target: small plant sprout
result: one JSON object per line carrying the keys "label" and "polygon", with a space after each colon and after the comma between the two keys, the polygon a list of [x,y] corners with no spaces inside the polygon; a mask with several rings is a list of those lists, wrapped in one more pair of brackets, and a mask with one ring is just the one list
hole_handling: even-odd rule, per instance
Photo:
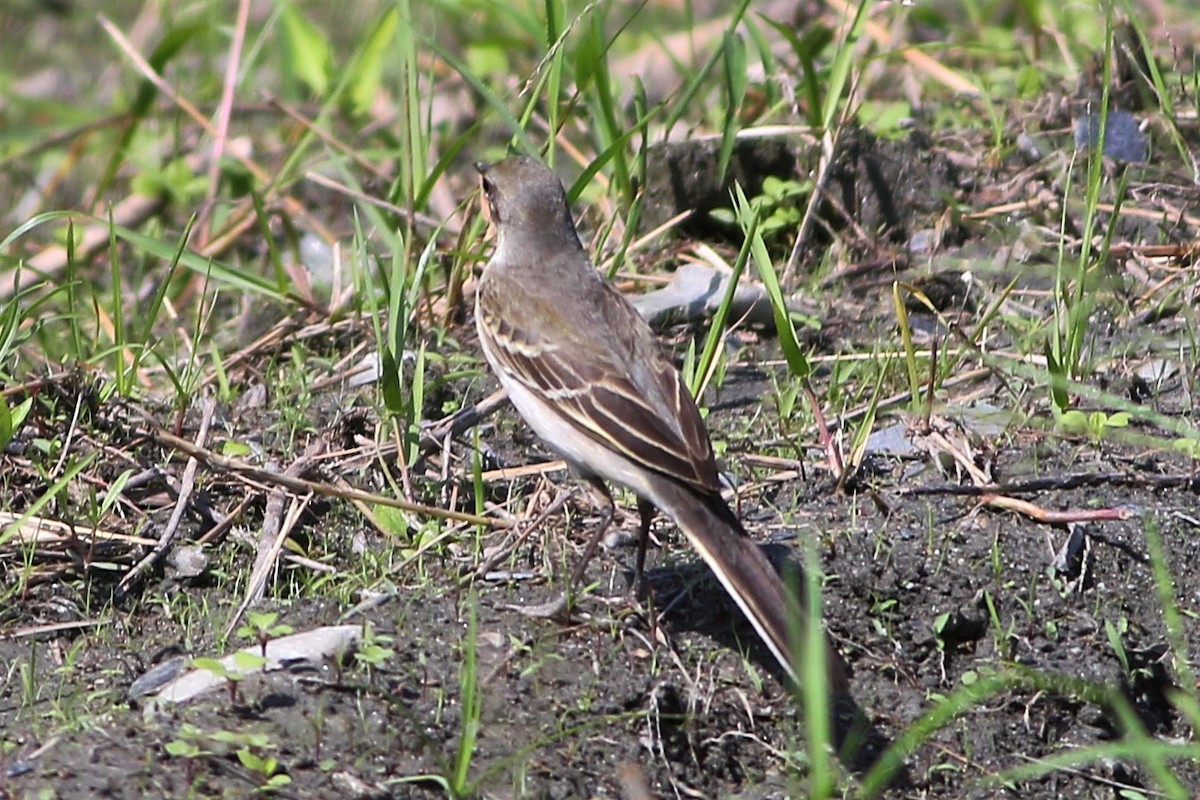
{"label": "small plant sprout", "polygon": [[197,669],[205,670],[226,680],[231,705],[236,705],[238,701],[238,685],[250,672],[263,668],[267,662],[266,658],[250,653],[241,651],[233,655],[234,668],[227,667],[222,660],[206,657],[193,659],[192,666]]}
{"label": "small plant sprout", "polygon": [[1065,433],[1075,435],[1086,435],[1098,444],[1110,430],[1127,427],[1131,416],[1126,412],[1116,412],[1111,414],[1101,411],[1086,412],[1075,409],[1065,411],[1058,413],[1055,406],[1057,426]]}
{"label": "small plant sprout", "polygon": [[263,781],[256,792],[263,794],[268,793],[291,783],[291,777],[279,771],[279,763],[275,757],[268,755],[259,755],[247,747],[237,750],[237,756],[242,765],[248,769],[260,775]]}
{"label": "small plant sprout", "polygon": [[369,672],[378,667],[385,661],[394,655],[394,651],[387,646],[393,641],[392,637],[376,633],[374,627],[369,623],[365,623],[362,639],[354,655],[355,660],[366,667]]}
{"label": "small plant sprout", "polygon": [[193,725],[185,723],[180,729],[176,738],[165,745],[167,754],[193,760],[203,756],[227,754],[233,750],[243,767],[261,776],[261,783],[255,791],[259,794],[266,794],[291,783],[291,778],[281,772],[278,760],[265,752],[277,746],[263,733],[249,733],[227,730],[205,731]]}
{"label": "small plant sprout", "polygon": [[262,656],[266,659],[266,650],[268,642],[274,639],[294,633],[294,628],[286,624],[275,624],[278,617],[277,612],[262,612],[248,611],[247,616],[247,624],[238,629],[237,636],[256,640],[260,645]]}
{"label": "small plant sprout", "polygon": [[205,737],[203,732],[193,725],[185,723],[180,729],[176,738],[164,745],[168,754],[177,757],[194,758],[210,752],[201,746]]}

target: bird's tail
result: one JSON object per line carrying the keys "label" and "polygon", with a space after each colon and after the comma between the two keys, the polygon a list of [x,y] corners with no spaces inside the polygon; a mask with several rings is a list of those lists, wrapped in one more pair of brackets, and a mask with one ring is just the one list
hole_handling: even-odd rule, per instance
{"label": "bird's tail", "polygon": [[[789,618],[789,608],[797,608],[788,599],[788,593],[780,576],[758,546],[747,534],[733,512],[719,495],[703,496],[673,481],[664,480],[657,487],[656,504],[675,521],[741,609],[780,664],[799,686],[800,643],[804,641],[803,620],[809,617],[803,613],[799,622]],[[831,694],[840,695],[849,691],[849,680],[844,663],[834,649],[825,641],[827,677]]]}

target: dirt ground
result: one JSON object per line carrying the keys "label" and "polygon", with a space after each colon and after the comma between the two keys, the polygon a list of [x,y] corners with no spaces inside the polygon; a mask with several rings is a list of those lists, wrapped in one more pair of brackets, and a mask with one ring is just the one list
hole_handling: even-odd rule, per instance
{"label": "dirt ground", "polygon": [[[802,717],[752,630],[672,530],[660,527],[663,543],[649,577],[663,630],[652,633],[645,608],[625,590],[631,553],[605,552],[588,572],[597,592],[582,601],[572,624],[531,619],[513,608],[551,598],[590,521],[574,514],[569,548],[557,518],[506,561],[505,575],[460,587],[463,563],[450,557],[423,560],[423,574],[393,573],[394,597],[359,616],[393,639],[394,656],[373,671],[350,670],[339,680],[328,665],[252,678],[234,703],[220,690],[178,709],[145,714],[141,704],[123,700],[129,684],[167,648],[203,648],[216,631],[184,631],[168,617],[166,595],[183,590],[221,621],[235,598],[204,581],[174,588],[159,576],[142,597],[119,601],[100,626],[0,641],[4,663],[28,663],[37,682],[61,688],[26,707],[18,675],[8,677],[0,705],[7,743],[5,791],[9,796],[128,797],[242,796],[259,785],[258,777],[220,747],[196,758],[170,757],[164,749],[184,728],[264,734],[292,783],[273,792],[281,797],[436,797],[445,792],[432,776],[449,770],[462,732],[460,668],[470,619],[474,615],[481,715],[471,769],[486,797],[629,797],[630,772],[641,777],[656,796],[789,797],[798,793]],[[1163,738],[1188,734],[1166,698],[1173,681],[1162,612],[1149,557],[1146,528],[1158,530],[1181,607],[1197,602],[1196,482],[1158,488],[1142,483],[1180,472],[1183,465],[1116,447],[1076,448],[1021,433],[998,447],[995,475],[1010,483],[1077,475],[1109,476],[1071,489],[1021,493],[1049,509],[1124,509],[1128,519],[1086,525],[1087,565],[1052,574],[1053,554],[1069,536],[1066,529],[983,507],[971,496],[911,494],[923,488],[960,488],[929,466],[927,456],[877,458],[868,486],[839,494],[825,473],[776,482],[741,509],[752,530],[795,558],[803,544],[816,548],[825,574],[824,613],[830,634],[853,670],[853,699],[872,724],[877,749],[927,711],[931,699],[1015,663],[1040,672],[1121,688],[1148,730]],[[907,760],[900,797],[960,797],[970,784],[976,796],[995,796],[982,780],[1012,767],[1113,736],[1112,711],[1030,680],[953,720]],[[1117,786],[1137,787],[1144,776],[1118,760],[1019,784],[1010,791],[1024,797],[1110,797]],[[73,619],[112,587],[97,579],[88,598],[63,583],[36,586],[4,617],[8,629]],[[317,600],[270,604],[296,629],[336,622],[346,608]],[[82,715],[47,740],[38,735],[58,703]],[[524,437],[506,410],[489,436]],[[1119,625],[1128,670],[1106,635],[1106,625]],[[1196,765],[1178,765],[1181,779],[1199,786]],[[310,521],[314,530],[335,514],[327,508]],[[1195,625],[1187,625],[1189,654],[1198,646]],[[367,548],[387,546],[360,529]]]}
{"label": "dirt ground", "polygon": [[[652,559],[651,596],[663,627],[651,630],[648,605],[628,593],[630,547],[602,553],[587,574],[597,589],[582,601],[571,624],[529,618],[515,608],[553,598],[596,518],[581,497],[569,519],[555,515],[484,580],[462,581],[480,561],[465,544],[387,573],[393,596],[351,620],[367,620],[393,640],[394,656],[373,670],[348,669],[340,680],[328,665],[251,678],[235,703],[219,691],[181,708],[149,714],[124,696],[130,683],[166,653],[206,654],[236,601],[229,585],[206,574],[180,581],[157,572],[137,594],[117,597],[105,577],[34,584],[3,616],[8,631],[89,618],[88,607],[114,603],[97,625],[0,640],[3,663],[28,665],[33,683],[57,689],[24,702],[23,674],[8,674],[0,699],[7,752],[3,790],[13,797],[241,796],[261,785],[260,777],[214,743],[202,757],[174,758],[163,749],[189,724],[201,730],[262,734],[292,783],[273,792],[282,797],[439,796],[446,792],[432,776],[451,770],[463,725],[461,670],[470,617],[474,617],[481,713],[470,772],[487,797],[637,797],[628,787],[642,779],[655,796],[790,797],[801,791],[803,718],[751,629],[673,529],[659,524],[662,548]],[[931,700],[1016,663],[1044,674],[1120,687],[1148,731],[1165,738],[1189,735],[1168,700],[1175,678],[1146,532],[1157,531],[1180,607],[1194,608],[1200,584],[1195,482],[1186,461],[1124,445],[1067,440],[1012,424],[973,443],[997,483],[1050,511],[1114,509],[1126,518],[1080,525],[1088,556],[1051,568],[1070,531],[983,504],[928,446],[905,454],[872,453],[854,484],[840,493],[810,447],[801,476],[743,466],[736,471],[753,486],[740,510],[749,527],[775,551],[797,560],[812,546],[824,572],[824,619],[853,673],[853,700],[872,726],[871,750],[845,762],[854,771],[930,708]],[[925,797],[995,796],[988,776],[1114,736],[1113,710],[1032,679],[964,712],[911,754],[894,796]],[[1105,766],[1057,772],[1008,790],[1022,797],[1108,797],[1145,779],[1131,764],[1115,759]],[[387,549],[391,543],[330,503],[311,510],[302,537],[333,536],[333,568],[354,571],[360,550]],[[713,405],[714,430],[743,430],[736,422],[759,412],[770,364],[733,368]],[[494,458],[521,465],[546,457],[506,408],[483,427],[483,445]],[[267,603],[296,629],[336,623],[348,607],[325,599]],[[180,628],[172,595],[182,592],[206,610],[210,628]],[[542,508],[557,492],[530,478],[494,486],[496,499],[533,493]],[[154,446],[137,444],[114,412],[111,437],[147,463],[167,460]],[[219,505],[232,488],[215,469],[206,476],[210,501]],[[731,437],[729,463],[755,453],[753,442]],[[1200,644],[1191,618],[1185,624],[1189,659]],[[1199,786],[1196,765],[1178,765],[1181,780]],[[244,547],[225,568],[249,570]],[[484,553],[509,534],[497,531],[482,539]],[[1119,629],[1123,657],[1110,639],[1109,626]],[[352,395],[336,395],[335,406],[355,406]],[[571,486],[566,474],[555,473],[555,488]],[[467,456],[469,435],[454,447]]]}
{"label": "dirt ground", "polygon": [[[289,552],[259,605],[298,631],[342,621],[369,623],[393,654],[374,664],[296,664],[173,708],[127,696],[132,681],[170,657],[222,655],[242,644],[222,637],[254,562],[256,533],[269,507],[264,479],[202,463],[180,542],[211,532],[215,515],[237,515],[236,526],[214,540],[201,570],[157,566],[128,590],[117,586],[131,565],[129,549],[77,540],[52,550],[6,546],[1,581],[13,600],[0,610],[0,798],[184,797],[391,798],[449,796],[453,779],[482,797],[670,797],[789,798],[806,793],[805,716],[754,633],[676,530],[659,521],[644,596],[629,591],[633,547],[606,547],[588,568],[589,589],[569,621],[533,618],[521,610],[557,596],[598,517],[582,493],[543,520],[537,517],[574,484],[563,470],[504,478],[487,471],[550,459],[509,407],[406,466],[417,497],[472,513],[476,446],[492,511],[520,521],[516,533],[365,516],[344,499],[319,498],[302,510]],[[1102,798],[1139,796],[1154,779],[1128,754],[1037,770],[1077,748],[1113,741],[1133,723],[1163,741],[1195,736],[1173,699],[1200,656],[1200,484],[1193,461],[1130,437],[1056,432],[1044,387],[1027,374],[968,358],[928,415],[885,409],[872,427],[897,433],[872,443],[854,477],[839,487],[815,431],[781,422],[777,387],[789,382],[773,337],[742,330],[723,386],[706,399],[747,527],[778,560],[802,563],[809,550],[821,566],[824,625],[852,672],[852,698],[838,716],[866,728],[864,744],[839,762],[847,776],[860,776],[945,696],[1002,681],[909,752],[887,795],[902,798]],[[1014,252],[1030,228],[962,216],[1057,190],[1061,172],[1013,158],[999,165],[974,157],[979,145],[918,128],[895,141],[856,132],[842,141],[820,246],[850,248],[845,264],[797,302],[814,323],[807,342],[818,365],[811,382],[845,454],[865,395],[842,395],[844,372],[821,359],[871,341],[897,346],[892,281],[918,282],[964,330],[976,325],[1014,277],[1024,307],[1049,315],[1047,257]],[[1115,256],[1094,329],[1095,387],[1171,416],[1192,414],[1196,357],[1185,343],[1195,321],[1195,266],[1188,255],[1170,264],[1188,287],[1166,303],[1133,301],[1154,280]],[[302,444],[326,438],[325,456],[302,476],[386,494],[399,467],[371,386],[355,389],[336,379],[315,389],[303,423],[285,422],[278,405],[222,407],[213,441],[251,441],[279,465],[295,460],[283,428]],[[97,398],[87,374],[60,375],[39,389],[57,408],[81,407],[88,446],[112,459],[98,472],[109,479],[128,466],[156,473],[125,493],[120,530],[153,538],[169,517],[188,456],[154,435],[136,407]],[[233,377],[240,396],[250,395],[299,342],[318,376],[373,334],[355,321],[302,341],[298,317],[287,335]],[[425,399],[426,419],[437,421],[449,397],[483,398],[492,390],[465,310],[443,344],[450,356],[470,359],[475,372],[451,375]],[[36,498],[42,481],[18,446],[0,455],[0,481],[9,498]],[[1140,172],[1131,191],[1168,199],[1194,217],[1200,209],[1195,189]],[[197,434],[199,411],[151,407],[150,417],[189,440]],[[1120,236],[1168,244],[1192,241],[1197,233],[1184,222],[1169,230],[1127,227]],[[1070,112],[1065,103],[1028,114],[1070,148]],[[61,421],[38,406],[19,445],[61,434]],[[1138,369],[1146,355],[1175,352],[1171,374],[1149,382]],[[684,185],[650,190],[667,209],[703,203]],[[735,154],[734,170],[752,190],[762,154],[750,149]],[[726,247],[724,236],[701,222],[672,248],[702,239]],[[679,353],[704,327],[675,326],[663,336]],[[1200,765],[1170,764],[1179,784],[1200,791]],[[912,325],[955,343],[943,324],[914,308]],[[1033,213],[1039,234],[1060,224],[1058,208]],[[623,498],[621,529],[635,530],[633,505]],[[247,764],[238,751],[276,759],[272,768]],[[1180,641],[1174,642],[1168,608],[1179,608]],[[201,743],[190,755],[171,754],[181,740]],[[988,351],[1014,346],[1004,335]]]}

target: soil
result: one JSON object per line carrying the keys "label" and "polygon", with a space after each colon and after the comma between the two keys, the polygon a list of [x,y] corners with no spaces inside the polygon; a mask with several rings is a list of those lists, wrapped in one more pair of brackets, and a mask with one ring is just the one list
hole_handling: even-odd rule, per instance
{"label": "soil", "polygon": [[[605,552],[588,569],[594,591],[581,600],[570,623],[530,618],[517,609],[554,598],[597,518],[580,497],[567,518],[557,514],[486,579],[463,584],[463,573],[509,534],[498,532],[387,572],[395,596],[355,617],[391,637],[394,655],[373,671],[347,666],[340,678],[329,664],[248,679],[235,700],[218,691],[181,708],[150,713],[124,696],[130,682],[165,654],[209,654],[239,595],[233,583],[203,575],[181,586],[159,571],[138,592],[121,598],[101,575],[35,584],[4,615],[8,631],[49,623],[95,619],[98,625],[0,640],[0,660],[29,670],[37,700],[23,700],[26,673],[9,674],[0,701],[6,743],[4,790],[11,796],[240,796],[263,782],[235,758],[236,746],[209,746],[195,758],[170,757],[165,749],[187,724],[207,732],[260,733],[292,782],[274,792],[283,797],[440,796],[445,791],[433,776],[451,773],[463,732],[463,663],[473,624],[481,713],[469,773],[488,796],[592,797],[633,795],[626,784],[643,780],[655,796],[786,797],[802,793],[804,718],[755,634],[673,529],[659,523],[662,548],[652,559],[647,597],[629,593],[629,547]],[[853,701],[873,729],[865,752],[844,759],[846,769],[859,772],[940,697],[1018,664],[1037,674],[965,712],[912,752],[892,793],[899,797],[959,797],[969,785],[989,797],[989,776],[1112,737],[1120,726],[1113,710],[1043,676],[1119,688],[1149,732],[1165,738],[1187,736],[1187,727],[1168,699],[1177,678],[1146,536],[1159,536],[1178,601],[1185,610],[1198,602],[1197,482],[1186,480],[1187,463],[1109,443],[1071,442],[1014,428],[979,445],[997,483],[1050,480],[1045,490],[1013,493],[1052,510],[1109,508],[1127,511],[1127,519],[1083,525],[1087,560],[1055,572],[1055,553],[1071,536],[1070,530],[985,506],[971,494],[915,494],[918,490],[967,491],[930,453],[872,454],[853,485],[841,492],[813,455],[803,459],[807,477],[757,482],[740,507],[750,529],[795,561],[810,547],[821,559],[825,625],[853,671]],[[1141,770],[1116,758],[1111,763],[1015,784],[1023,797],[1108,797],[1119,786],[1143,786]],[[384,551],[387,538],[326,504],[310,512],[302,538],[328,535],[347,548],[326,560],[337,569],[353,571],[360,557],[349,547]],[[735,367],[713,405],[713,429],[728,431],[759,409],[768,367]],[[545,456],[506,408],[484,426],[486,448],[521,465]],[[268,602],[295,629],[336,623],[348,607],[325,599]],[[173,592],[207,608],[211,628],[183,629],[173,618]],[[537,495],[536,508],[572,484],[561,472],[550,489],[531,480],[495,487],[499,501],[509,492]],[[206,479],[214,506],[230,491],[215,470]],[[245,575],[253,554],[242,546],[225,568]],[[730,438],[729,463],[755,452],[752,443]],[[1187,657],[1194,660],[1200,642],[1190,618],[1184,626]],[[1103,476],[1070,489],[1053,488],[1067,475]],[[1180,780],[1200,787],[1196,765],[1178,765]],[[111,611],[93,617],[87,610],[112,602]],[[1127,666],[1109,637],[1117,629]],[[1156,487],[1162,475],[1185,476]]]}
{"label": "soil", "polygon": [[[463,732],[462,671],[472,627],[481,712],[469,774],[489,796],[587,797],[628,795],[633,773],[657,795],[787,797],[802,793],[803,716],[753,631],[673,530],[659,525],[662,546],[648,574],[650,591],[641,601],[627,591],[632,553],[613,550],[595,559],[586,578],[598,588],[581,600],[571,623],[530,618],[517,609],[553,598],[595,519],[584,506],[571,515],[569,532],[556,517],[488,579],[461,586],[463,562],[449,557],[424,559],[420,575],[398,568],[393,598],[356,617],[392,638],[393,656],[371,671],[320,665],[247,679],[234,700],[220,690],[178,709],[152,711],[124,696],[130,682],[165,654],[209,652],[217,630],[183,630],[170,617],[168,595],[183,590],[210,610],[214,629],[236,602],[227,585],[174,587],[160,574],[137,596],[118,600],[97,626],[0,641],[4,663],[28,665],[34,685],[58,687],[30,704],[22,701],[23,675],[6,680],[0,708],[8,743],[4,789],[10,796],[111,797],[241,796],[262,783],[225,745],[193,758],[170,757],[165,749],[188,724],[207,732],[260,733],[292,782],[274,793],[284,797],[436,797],[446,793],[434,776],[451,773]],[[1119,688],[1147,730],[1162,738],[1187,734],[1169,699],[1175,677],[1147,540],[1148,527],[1160,538],[1181,607],[1197,603],[1196,482],[1156,490],[1136,478],[1179,471],[1180,465],[1113,447],[1061,447],[1024,434],[998,452],[993,474],[1006,483],[1087,473],[1111,478],[1073,489],[1022,493],[1050,509],[1125,508],[1129,519],[1086,525],[1087,563],[1057,574],[1050,568],[1069,531],[979,506],[976,497],[910,494],[919,488],[960,489],[920,457],[876,457],[869,485],[839,493],[825,473],[773,484],[740,509],[752,530],[793,559],[810,547],[821,556],[825,623],[853,672],[853,700],[873,728],[867,753],[844,759],[856,771],[930,708],[931,700],[1017,664],[1043,675]],[[1113,711],[1043,677],[1021,682],[949,723],[907,759],[893,796],[950,797],[993,794],[985,779],[1007,769],[1112,737],[1119,726]],[[1016,785],[1024,797],[1096,797],[1143,784],[1139,770],[1119,760]],[[38,585],[5,614],[9,630],[81,617],[108,587],[98,579],[82,597],[70,582]],[[328,601],[269,602],[296,629],[335,623],[347,608]],[[57,705],[77,708],[55,736],[42,738]],[[486,438],[510,436],[519,425],[505,409]],[[762,371],[738,370],[729,383],[754,385]],[[1180,780],[1200,786],[1196,765],[1178,765]],[[386,548],[377,531],[359,530],[367,548]],[[1109,625],[1119,628],[1126,668],[1109,638]],[[1184,627],[1190,658],[1198,645],[1195,626]],[[338,516],[327,507],[309,526]],[[336,568],[354,569],[349,553]],[[244,552],[231,566],[248,569]],[[662,627],[649,625],[651,604]],[[485,551],[503,533],[482,540]]]}
{"label": "soil", "polygon": [[[412,516],[369,523],[344,500],[315,501],[302,513],[291,552],[333,573],[290,560],[273,574],[261,605],[297,630],[340,623],[358,600],[374,600],[347,617],[390,639],[391,656],[369,666],[356,659],[293,665],[170,709],[127,696],[132,681],[172,655],[220,655],[242,645],[221,635],[244,592],[256,549],[228,531],[209,546],[210,562],[195,574],[160,566],[123,592],[131,553],[79,543],[52,550],[4,549],[4,589],[21,588],[0,616],[0,797],[386,797],[442,797],[459,769],[483,797],[797,797],[808,793],[805,714],[753,632],[676,531],[660,520],[644,593],[630,591],[633,547],[606,547],[588,567],[586,590],[568,620],[534,618],[522,611],[557,597],[599,516],[583,493],[538,521],[572,479],[559,471],[485,481],[493,513],[510,513],[530,535],[478,577],[475,571],[515,533],[460,526],[436,543]],[[1142,762],[1120,754],[1050,771],[1035,768],[1076,748],[1114,741],[1134,724],[1163,742],[1195,735],[1173,699],[1200,656],[1200,542],[1194,462],[1131,438],[1054,432],[1043,388],[995,369],[943,390],[933,414],[881,413],[874,430],[900,425],[897,445],[871,447],[850,480],[839,486],[813,430],[788,430],[775,398],[789,380],[772,337],[743,331],[724,386],[705,397],[747,527],[778,560],[802,564],[810,551],[820,567],[823,621],[853,674],[851,699],[836,709],[841,771],[858,778],[947,696],[1002,681],[907,752],[886,793],[895,797],[1107,798],[1156,786]],[[940,282],[944,314],[971,327],[1017,274],[1017,291],[1046,288],[1045,252],[1017,258],[1014,230],[946,212],[951,202],[979,211],[1050,188],[1059,175],[1014,161],[996,166],[967,157],[973,148],[920,131],[888,142],[860,132],[846,137],[835,179],[837,200],[822,210],[817,241],[837,241],[846,264],[799,302],[817,323],[807,343],[817,356],[848,351],[852,342],[897,342],[892,280]],[[154,538],[170,514],[187,455],[149,438],[137,410],[95,397],[86,376],[74,373],[43,387],[60,407],[82,406],[90,445],[113,458],[95,473],[109,481],[128,466],[159,471],[123,500],[124,531]],[[1114,300],[1098,313],[1095,384],[1169,414],[1191,414],[1195,355],[1163,381],[1147,381],[1134,358],[1177,338],[1194,323],[1194,289],[1185,289],[1171,307],[1141,318]],[[304,474],[387,494],[400,467],[393,454],[374,458],[392,423],[375,416],[375,388],[315,390],[316,407],[298,437],[347,448]],[[256,532],[267,510],[264,489],[212,464],[199,466],[200,495],[185,520],[181,540],[195,540],[249,497],[237,523]],[[408,467],[416,497],[473,512],[474,435],[469,431]],[[550,457],[507,406],[480,424],[484,470],[538,463]],[[279,412],[239,406],[222,410],[222,439],[254,442],[282,465],[294,460]],[[847,453],[857,423],[828,409],[852,410],[866,398],[842,395],[841,372],[822,367],[811,380]],[[304,343],[315,364],[333,363],[373,335],[364,323]],[[0,456],[6,495],[30,501],[43,485],[17,447]],[[426,418],[436,420],[447,397],[482,398],[494,380],[459,377],[448,375],[427,397]],[[40,403],[20,445],[62,433]],[[272,756],[289,782],[265,789],[266,776],[237,754]],[[1197,199],[1144,174],[1131,191],[1151,184],[1195,216]],[[659,187],[668,216],[690,204],[686,186]],[[915,305],[913,326],[955,343],[942,323]],[[811,151],[735,163],[739,175],[761,163],[805,163]],[[1171,764],[1179,783],[1200,790],[1200,765]],[[448,337],[477,358],[469,319]],[[953,449],[990,478],[986,493],[972,482]],[[168,751],[195,729],[201,750],[182,757]],[[1154,242],[1185,242],[1197,234],[1181,222]],[[623,497],[618,522],[625,532],[637,527],[632,504]],[[1002,408],[1003,425],[983,424],[970,413]],[[664,332],[680,349],[701,330]],[[185,439],[197,433],[194,408],[178,426]],[[172,408],[151,408],[159,423],[176,425]],[[668,163],[685,163],[693,171],[704,153],[690,152]],[[286,359],[291,339],[256,366]],[[1113,258],[1113,286],[1133,282]],[[989,494],[1025,501],[1036,508],[997,504]],[[1056,227],[1060,211],[1047,208],[1040,222]],[[809,253],[803,267],[817,269],[822,254]],[[705,204],[724,194],[705,184]],[[937,257],[917,246],[933,237]]]}

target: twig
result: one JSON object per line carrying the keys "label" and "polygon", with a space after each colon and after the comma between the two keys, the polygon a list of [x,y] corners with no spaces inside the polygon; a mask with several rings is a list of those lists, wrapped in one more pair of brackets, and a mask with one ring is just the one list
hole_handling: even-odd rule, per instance
{"label": "twig", "polygon": [[530,535],[539,530],[552,515],[556,513],[575,492],[570,490],[559,492],[546,509],[527,525],[508,543],[500,546],[482,561],[473,571],[472,579],[480,579],[494,568],[527,540]]}
{"label": "twig", "polygon": [[[287,493],[284,488],[276,486],[269,494],[254,565],[243,601],[231,618],[225,631],[226,637],[235,628],[240,617],[248,607],[263,598],[268,575],[275,566],[284,542],[298,520],[300,515],[314,496],[313,492],[309,492],[297,503],[295,498],[285,520],[283,511]],[[312,468],[315,460],[326,448],[326,441],[321,436],[308,445],[308,449],[286,469],[283,474],[291,477],[300,478]]]}
{"label": "twig", "polygon": [[1111,485],[1159,488],[1182,488],[1192,491],[1200,491],[1200,475],[1194,473],[1157,475],[1144,475],[1133,473],[1114,472],[1110,473],[1084,473],[1033,479],[1024,481],[979,485],[942,484],[927,486],[897,489],[895,495],[900,496],[920,496],[953,495],[980,496],[995,494],[1026,494],[1050,491],[1064,491],[1078,488]]}
{"label": "twig", "polygon": [[32,626],[0,633],[0,640],[8,640],[83,628],[95,627],[112,623],[110,619],[91,619]]}
{"label": "twig", "polygon": [[[294,498],[285,519],[283,515],[283,505],[288,493],[283,489],[277,486],[270,493],[255,561],[245,596],[226,626],[225,635],[229,635],[236,627],[242,615],[248,607],[262,599],[268,576],[276,564],[285,542],[304,511],[315,495],[311,491],[302,498]],[[294,461],[283,474],[298,478],[310,469],[315,458],[325,446],[324,440],[319,438],[311,444],[304,454]]]}
{"label": "twig", "polygon": [[378,504],[432,517],[463,522],[488,527],[511,527],[513,522],[411,502],[403,499],[332,485],[327,483],[296,478],[254,466],[236,459],[223,456],[187,440],[176,436],[160,428],[154,427],[140,432],[165,446],[182,452],[201,461],[210,467],[233,473],[244,480],[256,481],[269,486],[281,486],[296,492],[312,492],[322,496]]}
{"label": "twig", "polygon": [[[119,585],[119,591],[124,592],[147,571],[163,557],[174,540],[195,485],[195,478],[200,459],[194,454],[188,461],[184,471],[175,506],[168,522],[154,549],[126,574]],[[201,422],[194,446],[198,451],[202,451],[216,408],[216,400],[210,397],[203,401]]]}
{"label": "twig", "polygon": [[465,408],[426,427],[421,433],[421,447],[423,452],[430,452],[441,449],[446,438],[455,437],[476,425],[507,401],[507,393],[503,390],[498,390],[469,408]]}
{"label": "twig", "polygon": [[1025,515],[1040,523],[1061,525],[1073,522],[1118,521],[1128,519],[1133,514],[1126,508],[1080,509],[1068,509],[1060,511],[1047,510],[1031,502],[1015,498],[991,494],[981,496],[980,504],[1017,512]]}

